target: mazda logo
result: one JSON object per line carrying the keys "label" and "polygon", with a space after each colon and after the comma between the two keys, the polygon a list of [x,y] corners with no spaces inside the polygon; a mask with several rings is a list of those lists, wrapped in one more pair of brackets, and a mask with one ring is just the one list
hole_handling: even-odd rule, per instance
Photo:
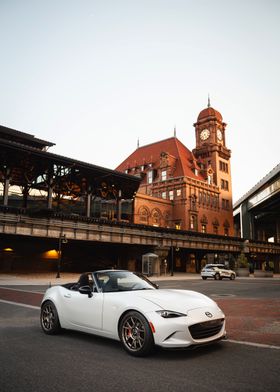
{"label": "mazda logo", "polygon": [[211,318],[213,317],[212,313],[211,313],[207,311],[206,313],[205,311],[205,315],[210,318]]}

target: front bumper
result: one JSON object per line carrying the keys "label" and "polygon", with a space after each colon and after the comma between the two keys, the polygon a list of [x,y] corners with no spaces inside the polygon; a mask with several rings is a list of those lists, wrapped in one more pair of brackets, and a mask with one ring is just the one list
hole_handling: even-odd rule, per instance
{"label": "front bumper", "polygon": [[[226,336],[225,323],[225,317],[222,311],[218,308],[206,307],[208,308],[201,308],[192,310],[188,312],[187,316],[184,316],[175,318],[165,319],[155,312],[151,313],[147,317],[154,327],[155,328],[154,337],[155,344],[164,348],[185,348],[191,346],[198,346],[213,343],[218,340],[222,339]],[[205,313],[211,313],[211,320]]]}

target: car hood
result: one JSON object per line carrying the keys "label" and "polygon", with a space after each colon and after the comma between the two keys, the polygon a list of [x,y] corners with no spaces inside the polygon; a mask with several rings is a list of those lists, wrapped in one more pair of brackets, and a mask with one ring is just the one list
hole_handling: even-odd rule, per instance
{"label": "car hood", "polygon": [[142,298],[153,303],[163,309],[167,310],[171,310],[180,312],[185,313],[191,310],[208,306],[216,306],[215,302],[208,297],[200,293],[194,291],[186,290],[179,290],[157,289],[159,290],[139,291],[137,292],[137,296]]}

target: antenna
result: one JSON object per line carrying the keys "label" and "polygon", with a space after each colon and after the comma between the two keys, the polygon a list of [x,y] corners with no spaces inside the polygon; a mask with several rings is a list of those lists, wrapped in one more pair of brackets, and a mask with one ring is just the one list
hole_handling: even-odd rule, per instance
{"label": "antenna", "polygon": [[139,147],[139,138],[138,136],[137,143],[137,150]]}
{"label": "antenna", "polygon": [[208,92],[208,109],[211,105],[210,104],[210,96]]}
{"label": "antenna", "polygon": [[174,138],[176,138],[176,124],[174,127]]}

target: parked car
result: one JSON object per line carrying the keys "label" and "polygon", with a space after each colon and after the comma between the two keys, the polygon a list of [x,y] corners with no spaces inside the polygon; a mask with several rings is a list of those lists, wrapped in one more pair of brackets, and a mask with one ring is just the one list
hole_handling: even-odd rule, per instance
{"label": "parked car", "polygon": [[44,332],[50,335],[58,333],[62,328],[76,330],[114,339],[120,340],[125,350],[135,356],[143,356],[149,354],[156,345],[166,348],[183,348],[213,343],[225,337],[225,315],[215,302],[208,297],[198,292],[186,290],[172,290],[160,289],[143,275],[123,270],[102,270],[82,274],[78,282],[54,286],[47,289],[41,304],[41,326]]}
{"label": "parked car", "polygon": [[206,280],[208,278],[213,278],[217,280],[221,280],[224,278],[228,278],[232,280],[236,279],[236,273],[228,268],[223,264],[207,264],[201,271],[201,275],[202,279]]}

